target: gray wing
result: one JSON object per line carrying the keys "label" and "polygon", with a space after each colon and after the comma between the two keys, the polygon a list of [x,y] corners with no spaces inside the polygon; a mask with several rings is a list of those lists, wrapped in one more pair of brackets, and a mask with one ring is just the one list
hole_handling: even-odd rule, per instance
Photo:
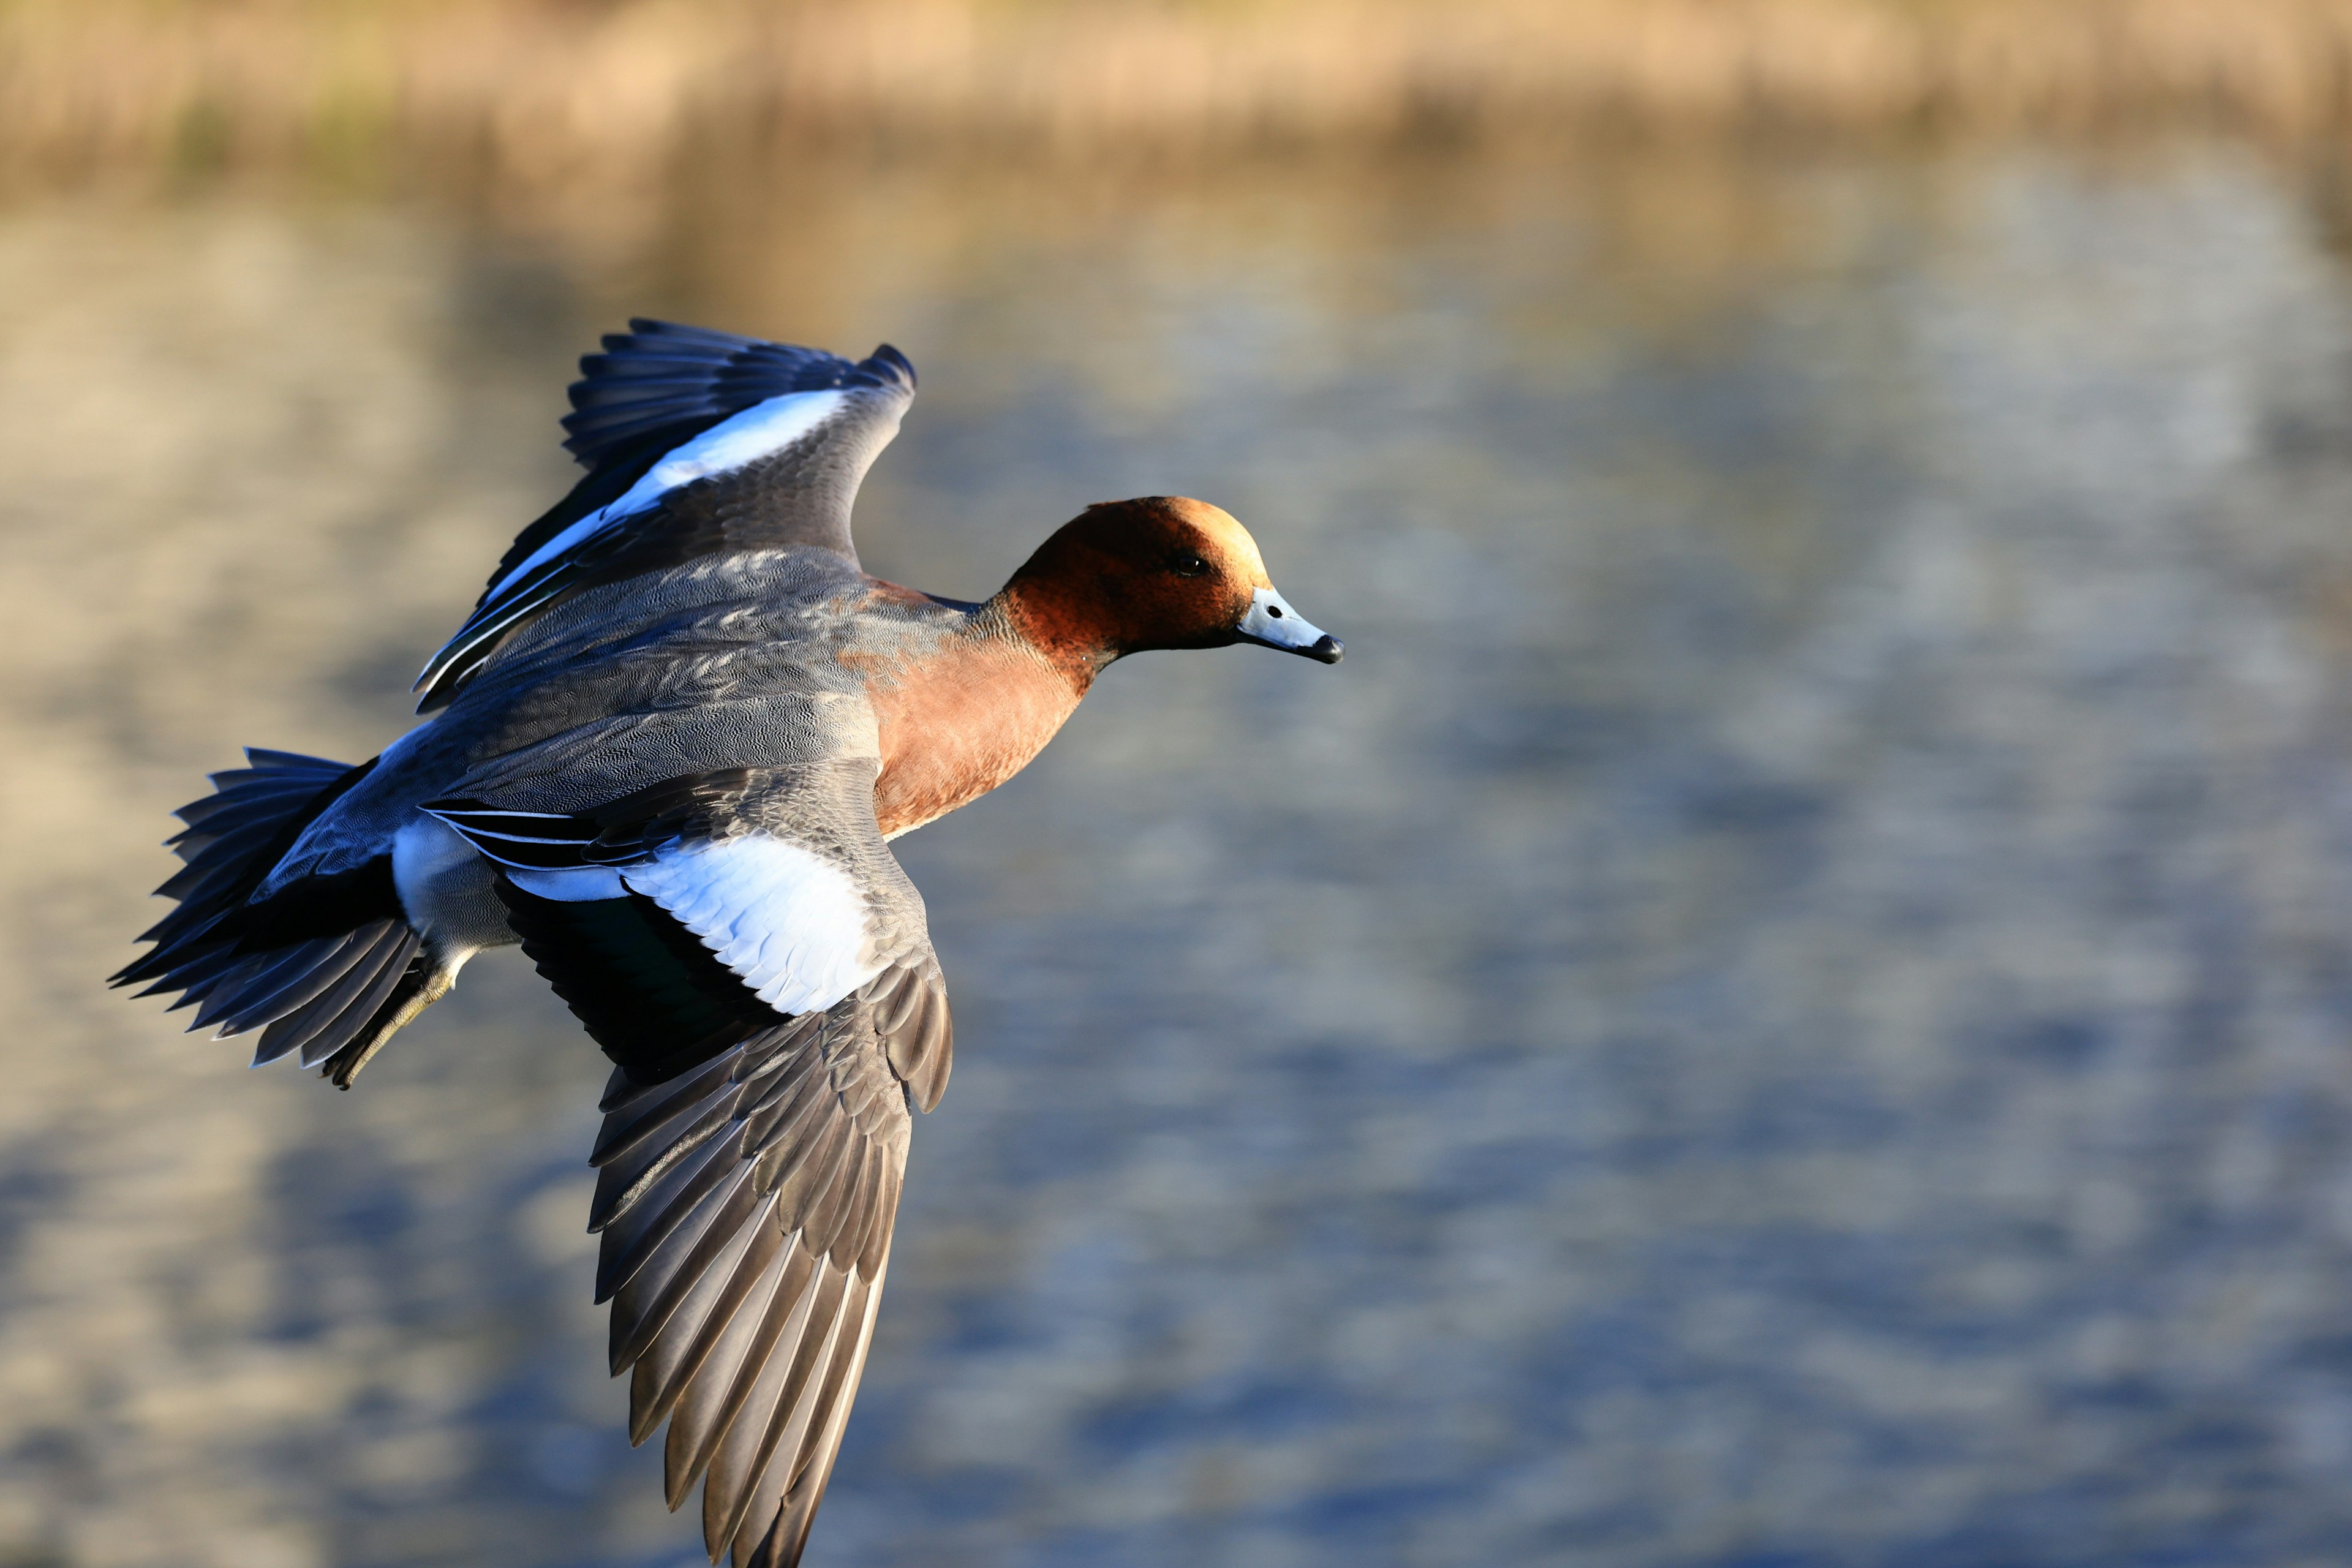
{"label": "gray wing", "polygon": [[469,618],[419,674],[420,712],[443,707],[513,631],[551,605],[588,588],[716,553],[811,544],[856,561],[850,511],[865,473],[895,434],[916,387],[912,365],[887,343],[857,363],[816,351],[655,321],[636,321],[631,333],[604,339],[605,353],[583,360],[584,379],[573,386],[570,447],[594,469],[570,494],[516,540]]}
{"label": "gray wing", "polygon": [[666,1479],[673,1509],[702,1478],[704,1540],[714,1559],[730,1549],[739,1568],[788,1568],[798,1561],[835,1458],[866,1353],[884,1279],[909,1137],[908,1086],[893,1056],[946,1058],[944,992],[934,968],[890,970],[832,1007],[762,1032],[667,1082],[642,1086],[616,1068],[594,1161],[602,1168],[593,1226],[603,1231],[599,1296],[612,1300],[612,1370],[631,1373],[631,1440],[640,1443],[667,1419]]}
{"label": "gray wing", "polygon": [[937,1103],[951,1065],[951,1022],[920,902],[874,825],[870,758],[789,769],[741,769],[675,779],[587,811],[561,815],[457,797],[427,807],[500,866],[500,893],[527,952],[616,1062],[593,1162],[601,1170],[591,1226],[603,1235],[597,1299],[612,1300],[612,1368],[631,1373],[633,1442],[668,1422],[665,1467],[672,1508],[702,1479],[706,1544],[746,1568],[788,1568],[797,1561],[840,1443],[879,1305],[912,1112]]}

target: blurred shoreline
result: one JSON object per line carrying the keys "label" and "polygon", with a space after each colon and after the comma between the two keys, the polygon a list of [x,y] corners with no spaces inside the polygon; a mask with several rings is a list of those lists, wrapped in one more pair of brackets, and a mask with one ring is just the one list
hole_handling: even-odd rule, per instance
{"label": "blurred shoreline", "polygon": [[363,178],[419,164],[473,173],[504,189],[599,184],[672,167],[705,144],[803,145],[845,140],[928,153],[1009,149],[1063,159],[1194,153],[1305,143],[1450,143],[1546,127],[1659,133],[2090,132],[2150,124],[2214,128],[2308,145],[2352,121],[2352,0],[1202,0],[1157,5],[1041,0],[356,0],[331,5],[259,0],[0,0],[0,168],[15,185],[82,182],[101,172],[299,167]]}

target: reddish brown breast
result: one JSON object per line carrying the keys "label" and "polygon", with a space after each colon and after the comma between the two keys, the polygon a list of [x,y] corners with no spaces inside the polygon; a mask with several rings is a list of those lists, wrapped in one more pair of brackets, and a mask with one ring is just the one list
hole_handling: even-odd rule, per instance
{"label": "reddish brown breast", "polygon": [[901,832],[940,816],[1004,782],[1038,753],[1076,708],[1080,694],[1060,671],[1023,641],[975,628],[974,634],[949,637],[919,656],[887,668],[874,666],[867,676],[867,691],[877,720],[882,762],[876,795],[877,816],[885,835]]}

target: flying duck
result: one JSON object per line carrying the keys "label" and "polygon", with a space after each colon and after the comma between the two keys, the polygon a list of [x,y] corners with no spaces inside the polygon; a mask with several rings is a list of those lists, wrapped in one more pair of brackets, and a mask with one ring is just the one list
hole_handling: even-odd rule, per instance
{"label": "flying duck", "polygon": [[887,344],[866,360],[641,319],[582,362],[564,442],[587,475],[514,541],[471,614],[417,679],[425,721],[360,766],[259,748],[179,813],[182,869],[158,890],[178,906],[142,937],[154,948],[112,977],[197,1008],[192,1027],[258,1037],[256,1065],[293,1055],[341,1088],[482,949],[518,943],[615,1065],[604,1098],[590,1228],[602,1234],[596,1300],[611,1301],[611,1369],[630,1373],[633,1443],[667,1423],[666,1486],[672,1509],[702,1479],[705,1546],[744,1568],[788,1568],[798,1561],[835,1460],[875,1323],[912,1123],[938,1102],[950,1070],[950,1013],[921,900],[887,844],[1005,782],[1045,746],[1108,664],[1135,651],[1253,643],[1336,664],[1343,650],[1275,591],[1250,533],[1214,505],[1166,496],[1094,505],[1054,533],[991,599],[969,604],[902,587],[863,572],[849,531],[854,495],[915,395],[913,366]]}

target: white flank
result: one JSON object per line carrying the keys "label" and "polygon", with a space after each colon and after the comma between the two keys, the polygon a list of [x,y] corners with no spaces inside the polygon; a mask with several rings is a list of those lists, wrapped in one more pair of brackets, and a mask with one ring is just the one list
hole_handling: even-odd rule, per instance
{"label": "white flank", "polygon": [[1251,607],[1236,629],[1243,635],[1286,648],[1310,648],[1325,636],[1322,630],[1298,616],[1276,592],[1270,587],[1255,590]]}
{"label": "white flank", "polygon": [[627,893],[619,871],[612,868],[593,867],[560,870],[528,870],[502,867],[509,880],[524,890],[549,900],[575,902],[619,899]]}
{"label": "white flank", "polygon": [[429,815],[421,815],[396,832],[392,842],[393,872],[397,896],[409,923],[421,931],[427,931],[434,905],[432,885],[448,871],[478,858],[479,851],[439,819]]}
{"label": "white flank", "polygon": [[769,1005],[793,1015],[826,1008],[877,974],[883,965],[870,957],[865,899],[851,878],[834,864],[802,847],[765,836],[751,835],[720,841],[669,846],[650,863],[626,868],[627,887],[652,898],[705,943]]}
{"label": "white flank", "polygon": [[664,493],[697,479],[740,468],[787,448],[832,417],[849,395],[843,389],[782,395],[766,400],[716,425],[665,456],[621,498],[568,527],[499,579],[499,589],[550,560],[558,558],[609,524],[650,507]]}

